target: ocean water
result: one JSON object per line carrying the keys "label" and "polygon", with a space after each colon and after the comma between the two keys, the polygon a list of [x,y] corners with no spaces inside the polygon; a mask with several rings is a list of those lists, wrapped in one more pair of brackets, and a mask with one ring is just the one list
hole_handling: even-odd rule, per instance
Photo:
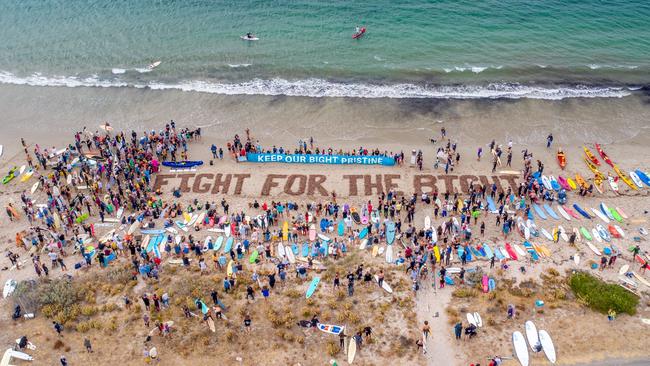
{"label": "ocean water", "polygon": [[[570,97],[622,97],[650,83],[650,2],[638,0],[621,1],[569,0],[522,1],[506,0],[467,1],[379,0],[367,2],[299,0],[295,1],[129,0],[0,0],[0,83],[81,87],[125,87],[178,90],[225,94],[252,94],[321,97],[460,98],[523,98],[560,99]],[[368,27],[367,35],[356,41],[351,38],[356,25]],[[239,36],[251,31],[261,39],[256,42],[242,41]],[[163,62],[151,72],[145,66],[157,59]]]}

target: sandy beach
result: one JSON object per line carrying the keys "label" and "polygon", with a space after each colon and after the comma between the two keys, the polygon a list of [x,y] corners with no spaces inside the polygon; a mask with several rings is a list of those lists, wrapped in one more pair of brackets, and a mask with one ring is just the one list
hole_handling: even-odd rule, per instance
{"label": "sandy beach", "polygon": [[[323,323],[344,324],[355,332],[371,325],[373,339],[359,348],[354,364],[487,365],[491,356],[513,356],[512,331],[524,331],[524,321],[532,320],[553,337],[559,365],[640,365],[648,363],[646,333],[650,327],[639,320],[650,317],[650,288],[639,282],[635,291],[640,297],[636,315],[619,314],[614,321],[591,309],[572,292],[567,280],[573,271],[584,271],[612,284],[620,283],[618,269],[625,264],[650,282],[650,272],[643,274],[627,247],[638,244],[643,252],[649,251],[648,238],[637,231],[649,227],[650,186],[633,190],[620,182],[620,194],[605,186],[604,192],[584,197],[568,191],[568,203],[596,209],[602,203],[625,212],[628,217],[618,224],[627,235],[611,241],[621,250],[615,265],[602,271],[589,267],[601,260],[587,246],[584,237],[572,245],[561,239],[556,244],[540,236],[530,239],[547,246],[552,254],[534,263],[527,259],[499,261],[493,269],[485,258],[468,262],[463,268],[474,268],[497,280],[497,289],[483,294],[480,284],[439,287],[431,274],[419,280],[420,290],[413,291],[407,264],[395,265],[359,248],[362,225],[352,225],[356,236],[344,257],[322,259],[321,286],[312,299],[304,299],[309,280],[295,280],[291,270],[285,282],[265,300],[258,291],[254,302],[244,297],[252,270],[266,275],[277,270],[270,261],[252,265],[246,259],[241,282],[232,294],[223,295],[224,270],[213,269],[201,276],[194,261],[189,269],[169,262],[177,256],[162,256],[160,279],[129,278],[130,260],[126,253],[106,268],[72,269],[80,254],[67,254],[66,263],[77,287],[85,288],[83,306],[93,308],[65,326],[64,337],[59,340],[45,311],[35,308],[36,318],[11,320],[14,296],[2,301],[0,342],[8,347],[24,334],[37,346],[34,364],[55,364],[63,353],[72,364],[97,363],[143,364],[142,349],[157,346],[159,365],[223,363],[289,365],[323,365],[334,359],[345,366],[345,353],[338,350],[338,336],[296,326],[296,322],[317,314]],[[19,139],[24,138],[30,148],[64,148],[83,127],[101,136],[98,126],[108,120],[115,131],[142,133],[161,130],[172,119],[181,127],[202,128],[202,138],[189,144],[189,160],[203,160],[205,164],[192,172],[172,172],[166,167],[152,176],[150,187],[160,188],[164,202],[229,202],[231,213],[261,214],[252,202],[295,202],[299,208],[282,222],[305,214],[308,204],[335,202],[359,208],[391,189],[407,198],[416,193],[413,227],[422,229],[427,216],[436,228],[449,219],[433,216],[433,205],[420,202],[421,193],[448,192],[467,199],[467,185],[472,182],[516,189],[523,178],[522,149],[533,154],[533,166],[541,159],[545,175],[584,176],[591,183],[593,175],[584,163],[582,146],[599,143],[623,171],[648,170],[650,135],[648,97],[641,93],[623,98],[582,98],[559,100],[416,100],[239,96],[113,88],[67,88],[0,85],[0,107],[3,111],[0,172],[26,163]],[[281,147],[292,150],[313,136],[315,147],[347,151],[361,148],[376,149],[391,155],[403,152],[407,162],[400,167],[236,162],[227,152],[222,160],[211,158],[210,145],[225,149],[235,134],[245,138],[248,127],[252,138],[266,148]],[[15,234],[31,227],[24,216],[13,223],[3,211],[0,220],[0,250],[18,252],[25,268],[0,271],[0,283],[37,279],[28,251],[15,245]],[[172,306],[150,316],[155,320],[176,322],[171,336],[154,335],[148,343],[142,343],[149,330],[142,326],[141,294],[169,292]],[[213,334],[198,318],[185,318],[181,306],[192,307],[196,296],[208,301],[210,288],[217,288],[229,309]],[[358,284],[353,297],[331,287],[336,272],[342,278],[360,264],[375,271],[383,270],[394,292],[387,294],[374,283]],[[509,243],[523,245],[525,239],[514,230],[505,240],[493,213],[482,211],[477,225],[471,219],[472,245],[488,241],[494,248]],[[472,340],[454,340],[453,326],[460,320],[467,326],[466,312],[480,312],[484,323]],[[20,206],[21,196],[36,180],[0,185],[0,204]],[[596,218],[536,220],[539,229],[593,227],[601,222]],[[493,170],[488,146],[492,140],[505,147],[512,141],[512,166]],[[460,161],[446,174],[442,165],[434,167],[436,152],[448,142],[457,144]],[[432,327],[425,354],[415,345],[425,319]],[[96,226],[96,238],[115,228],[123,236],[129,225]],[[246,334],[240,322],[247,312],[253,319],[253,334]],[[412,150],[423,152],[423,169],[409,163]],[[567,154],[567,169],[561,170],[555,159],[558,147]],[[549,364],[543,353],[531,354],[531,365]],[[31,196],[38,204],[47,202],[47,194],[41,188]],[[96,353],[87,354],[82,346],[84,337],[91,338]],[[506,317],[507,304],[515,304],[518,311],[514,320]],[[130,296],[138,310],[124,309],[123,296]],[[192,233],[200,243],[210,233],[203,228]],[[409,226],[404,212],[398,215],[403,231]],[[396,258],[406,250],[402,244],[395,244]],[[49,280],[66,274],[52,268]],[[456,252],[449,267],[461,267]],[[547,134],[555,136],[551,148],[546,148]],[[12,267],[3,253],[0,267]],[[177,187],[183,192],[180,199],[171,194]],[[87,222],[98,224],[100,218],[93,214]],[[479,223],[486,222],[485,234],[479,234]],[[603,162],[602,172],[616,173]],[[480,162],[476,157],[479,146],[484,151]],[[441,139],[441,128],[445,128],[448,140]],[[571,259],[577,254],[583,259],[577,264]],[[517,365],[515,360],[505,360],[503,365]],[[542,308],[534,306],[539,299],[546,303]],[[94,320],[102,325],[85,329]],[[592,242],[601,249],[608,244]],[[53,171],[38,171],[45,177]]]}

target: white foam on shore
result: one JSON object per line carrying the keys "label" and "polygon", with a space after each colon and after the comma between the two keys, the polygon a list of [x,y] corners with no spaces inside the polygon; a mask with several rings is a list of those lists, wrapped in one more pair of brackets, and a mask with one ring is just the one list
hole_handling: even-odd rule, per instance
{"label": "white foam on shore", "polygon": [[127,83],[118,79],[106,80],[96,76],[83,78],[78,77],[46,76],[38,74],[25,77],[20,77],[8,72],[0,71],[0,83],[20,85],[70,87],[128,87],[157,90],[174,90],[229,95],[253,95],[314,97],[387,98],[405,99],[412,98],[455,99],[495,99],[499,98],[514,99],[528,98],[535,99],[559,100],[567,98],[601,98],[624,97],[631,94],[631,89],[620,87],[604,87],[575,85],[569,86],[534,86],[511,83],[495,83],[484,85],[436,85],[430,86],[405,83],[391,84],[347,83],[332,82],[316,78],[291,81],[279,78],[273,79],[256,79],[239,83],[225,83],[201,81],[187,81],[176,83],[167,83],[151,82],[144,84]]}
{"label": "white foam on shore", "polygon": [[227,65],[231,68],[243,68],[251,66],[252,64],[245,63],[243,64],[229,64]]}

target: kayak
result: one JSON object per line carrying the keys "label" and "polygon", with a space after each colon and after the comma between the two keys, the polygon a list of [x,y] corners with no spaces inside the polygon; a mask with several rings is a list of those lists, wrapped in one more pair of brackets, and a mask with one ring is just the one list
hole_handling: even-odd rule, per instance
{"label": "kayak", "polygon": [[566,157],[564,152],[560,151],[558,151],[557,156],[558,163],[561,169],[565,169],[566,165]]}
{"label": "kayak", "polygon": [[583,146],[583,149],[587,158],[594,164],[598,166],[600,166],[600,162],[586,146]]}
{"label": "kayak", "polygon": [[617,165],[613,165],[614,170],[624,183],[634,190],[638,190],[637,186],[634,183],[625,173],[621,171]]}
{"label": "kayak", "polygon": [[161,163],[163,164],[161,165],[174,168],[185,168],[203,165],[203,161],[184,161],[178,162],[170,161],[166,161]]}
{"label": "kayak", "polygon": [[361,38],[365,33],[367,28],[363,27],[358,32],[352,35],[352,38],[355,39]]}
{"label": "kayak", "polygon": [[608,164],[613,167],[614,165],[610,158],[608,156],[602,149],[600,145],[596,143],[595,146],[598,152],[601,156],[604,161]]}

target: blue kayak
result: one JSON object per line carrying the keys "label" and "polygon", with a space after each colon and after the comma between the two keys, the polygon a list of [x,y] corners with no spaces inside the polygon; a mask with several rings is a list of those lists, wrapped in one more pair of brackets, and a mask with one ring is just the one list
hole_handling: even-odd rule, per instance
{"label": "blue kayak", "polygon": [[166,162],[162,162],[162,165],[167,167],[176,168],[186,168],[198,166],[203,165],[203,161],[183,161],[179,162],[169,161],[164,161]]}

